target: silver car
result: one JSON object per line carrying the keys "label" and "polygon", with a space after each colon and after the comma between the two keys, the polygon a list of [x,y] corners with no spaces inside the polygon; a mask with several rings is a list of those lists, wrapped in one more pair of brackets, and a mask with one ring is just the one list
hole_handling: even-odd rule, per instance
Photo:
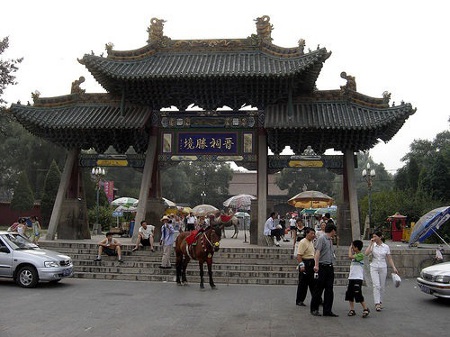
{"label": "silver car", "polygon": [[433,265],[429,267],[422,269],[420,275],[417,279],[418,285],[421,290],[425,293],[438,297],[445,298],[450,298],[450,262],[446,262]]}
{"label": "silver car", "polygon": [[27,288],[35,287],[39,281],[57,282],[64,278],[73,276],[73,266],[72,259],[68,256],[49,250],[40,248],[18,233],[12,232],[0,231],[0,278],[12,278],[19,286]]}

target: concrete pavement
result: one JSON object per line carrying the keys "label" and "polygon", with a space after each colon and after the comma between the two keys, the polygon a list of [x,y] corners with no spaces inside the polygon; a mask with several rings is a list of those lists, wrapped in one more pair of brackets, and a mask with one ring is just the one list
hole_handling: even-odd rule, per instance
{"label": "concrete pavement", "polygon": [[[308,307],[295,306],[295,286],[284,286],[222,285],[216,290],[199,290],[197,283],[182,287],[169,282],[163,283],[67,279],[56,285],[43,284],[34,289],[23,289],[8,281],[0,281],[3,309],[0,318],[0,337],[20,337],[29,335],[51,337],[71,337],[88,336],[92,337],[155,336],[183,337],[188,336],[205,337],[328,336],[364,337],[397,336],[443,336],[448,334],[448,311],[450,305],[448,301],[440,301],[420,292],[413,279],[405,279],[397,289],[389,282],[382,312],[375,312],[370,288],[364,287],[363,292],[372,311],[368,319],[361,318],[361,309],[357,307],[357,316],[347,317],[348,305],[344,300],[345,287],[335,287],[335,299],[333,311],[341,316],[337,318],[311,316]],[[307,303],[311,300],[308,294]]]}

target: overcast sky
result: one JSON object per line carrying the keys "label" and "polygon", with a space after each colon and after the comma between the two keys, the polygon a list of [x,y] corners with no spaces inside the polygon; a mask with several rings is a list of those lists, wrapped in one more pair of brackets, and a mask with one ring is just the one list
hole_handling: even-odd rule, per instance
{"label": "overcast sky", "polygon": [[392,174],[404,164],[399,160],[409,151],[409,146],[414,139],[433,139],[437,133],[448,129],[449,109],[447,80],[450,76],[448,34],[450,30],[446,1],[388,0],[367,1],[361,0],[297,0],[293,1],[239,0],[218,1],[196,0],[185,1],[165,0],[156,1],[126,0],[3,0],[0,5],[3,14],[0,23],[0,38],[10,36],[10,47],[2,58],[25,57],[17,74],[18,85],[7,88],[4,97],[9,103],[31,101],[31,92],[40,91],[42,98],[69,94],[71,83],[83,75],[86,79],[83,87],[89,93],[104,91],[77,59],[92,51],[98,55],[104,52],[105,43],[112,42],[116,50],[137,49],[144,46],[148,37],[147,29],[153,16],[165,20],[164,35],[174,39],[245,38],[256,32],[254,19],[268,14],[274,27],[272,34],[273,44],[285,47],[296,47],[300,38],[306,40],[306,49],[316,49],[319,44],[333,53],[325,63],[317,82],[318,90],[337,89],[346,82],[339,77],[342,70],[356,78],[358,92],[380,98],[385,90],[391,92],[391,103],[410,102],[417,111],[390,142],[377,145],[369,152],[375,162],[382,162]]}

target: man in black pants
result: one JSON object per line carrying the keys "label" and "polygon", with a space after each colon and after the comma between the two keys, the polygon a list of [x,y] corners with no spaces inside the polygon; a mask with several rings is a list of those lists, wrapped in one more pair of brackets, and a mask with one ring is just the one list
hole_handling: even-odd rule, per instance
{"label": "man in black pants", "polygon": [[334,270],[335,256],[333,243],[333,239],[336,234],[336,227],[333,223],[328,223],[325,228],[325,235],[323,235],[316,241],[316,249],[314,259],[314,272],[318,273],[318,277],[315,289],[312,297],[310,309],[313,316],[321,316],[318,309],[323,291],[324,292],[323,305],[323,316],[336,317],[339,316],[332,312],[332,308],[334,297],[334,293],[333,289],[334,283]]}
{"label": "man in black pants", "polygon": [[308,288],[309,287],[312,296],[315,287],[314,270],[314,253],[315,251],[313,241],[315,237],[315,230],[306,226],[304,229],[306,236],[299,243],[298,248],[297,261],[299,262],[298,266],[299,274],[299,280],[297,290],[296,301],[296,305],[301,306],[305,306],[304,301],[306,297]]}

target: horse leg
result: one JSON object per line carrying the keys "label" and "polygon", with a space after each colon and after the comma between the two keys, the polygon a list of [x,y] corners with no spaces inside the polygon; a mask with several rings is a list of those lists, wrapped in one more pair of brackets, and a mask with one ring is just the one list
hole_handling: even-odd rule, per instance
{"label": "horse leg", "polygon": [[237,240],[239,231],[238,225],[233,225],[234,227],[235,232],[234,233],[232,237],[230,238],[236,238]]}
{"label": "horse leg", "polygon": [[176,254],[176,283],[179,285],[181,285],[181,278],[183,267],[183,254],[177,251]]}
{"label": "horse leg", "polygon": [[223,238],[226,238],[225,229],[225,227],[223,227],[222,230],[222,234]]}
{"label": "horse leg", "polygon": [[214,283],[212,273],[212,258],[208,258],[207,261],[208,274],[209,278],[209,283],[212,289],[216,289],[216,285]]}
{"label": "horse leg", "polygon": [[203,263],[204,263],[203,261],[199,259],[200,276],[200,289],[204,289],[204,274]]}
{"label": "horse leg", "polygon": [[182,283],[183,285],[187,285],[188,284],[186,276],[186,272],[187,266],[190,260],[187,256],[184,256],[184,258],[182,266]]}

